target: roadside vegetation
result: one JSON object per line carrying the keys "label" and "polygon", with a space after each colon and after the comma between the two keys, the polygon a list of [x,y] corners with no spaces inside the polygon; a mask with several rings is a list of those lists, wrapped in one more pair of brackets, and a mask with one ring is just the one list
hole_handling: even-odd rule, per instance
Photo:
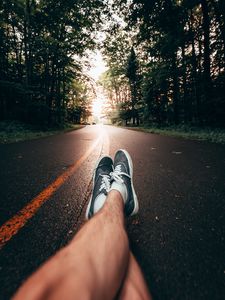
{"label": "roadside vegetation", "polygon": [[28,124],[37,125],[50,128],[60,126],[67,122],[79,123],[82,119],[86,119],[91,113],[90,108],[91,100],[94,94],[92,81],[84,70],[91,63],[88,59],[88,51],[96,50],[98,41],[97,36],[102,27],[107,9],[106,3],[100,0],[65,1],[61,0],[56,1],[52,0],[19,0],[1,0],[0,6],[0,120],[17,120]]}
{"label": "roadside vegetation", "polygon": [[49,136],[82,128],[82,125],[78,125],[70,124],[68,123],[61,127],[53,128],[48,128],[44,129],[39,127],[26,124],[21,122],[15,121],[4,121],[0,122],[0,144],[5,144],[22,141],[40,138]]}
{"label": "roadside vegetation", "polygon": [[155,126],[137,126],[139,127],[132,126],[128,126],[125,128],[132,130],[140,131],[144,132],[157,134],[175,137],[187,139],[196,140],[207,141],[215,143],[225,144],[225,131],[224,129],[220,129],[204,128],[204,129],[197,127],[193,127],[182,125],[184,126],[177,126],[172,126],[164,127],[160,128]]}
{"label": "roadside vegetation", "polygon": [[[0,6],[0,121],[15,120],[42,128],[61,128],[67,123],[79,123],[87,120],[91,113],[91,102],[96,95],[93,83],[84,71],[91,62],[88,53],[100,48],[107,67],[98,82],[108,103],[103,114],[115,124],[149,127],[155,130],[174,134],[174,128],[185,136],[193,136],[200,132],[199,136],[208,136],[210,140],[223,140],[223,131],[225,127],[225,0],[194,0],[190,1],[180,0],[104,0],[80,0],[62,1],[28,0],[12,1],[2,0]],[[5,134],[10,132],[5,127]]]}
{"label": "roadside vegetation", "polygon": [[[105,38],[103,53],[109,69],[101,76],[100,83],[107,94],[112,109],[110,116],[112,123],[136,126],[147,126],[159,128],[179,128],[185,126],[185,136],[189,130],[191,136],[199,130],[204,137],[204,132],[213,136],[213,132],[222,131],[225,127],[225,1],[221,0],[210,1],[206,0],[182,1],[174,0],[131,0],[116,0],[113,5],[114,13],[121,18],[120,22],[114,21]],[[173,129],[163,130],[163,132],[173,133]]]}

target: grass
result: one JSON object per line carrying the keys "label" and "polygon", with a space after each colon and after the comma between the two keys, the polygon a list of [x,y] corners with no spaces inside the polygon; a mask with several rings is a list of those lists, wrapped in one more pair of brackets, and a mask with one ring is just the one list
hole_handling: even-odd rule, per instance
{"label": "grass", "polygon": [[15,121],[3,121],[1,122],[0,123],[0,144],[6,144],[11,143],[28,140],[55,135],[64,132],[66,132],[78,129],[84,126],[81,125],[67,124],[60,128],[52,128],[44,130],[36,127],[19,122]]}
{"label": "grass", "polygon": [[203,128],[182,125],[180,126],[176,126],[162,127],[160,128],[148,126],[132,127],[125,127],[128,129],[140,131],[157,134],[169,136],[182,138],[196,140],[207,141],[216,143],[225,144],[225,129],[221,129]]}

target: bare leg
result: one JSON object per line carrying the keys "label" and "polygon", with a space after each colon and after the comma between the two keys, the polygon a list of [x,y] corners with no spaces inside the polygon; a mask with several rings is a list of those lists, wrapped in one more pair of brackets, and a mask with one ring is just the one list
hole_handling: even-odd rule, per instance
{"label": "bare leg", "polygon": [[130,253],[129,263],[125,279],[124,280],[120,293],[118,297],[119,300],[151,300],[152,298],[149,292],[144,278],[141,270],[135,258],[131,252]]}
{"label": "bare leg", "polygon": [[129,249],[128,240],[124,225],[123,201],[119,192],[114,190],[109,193],[106,202],[102,209],[88,222],[84,225],[67,247],[60,251],[27,280],[23,286],[18,291],[14,299],[32,300],[35,299],[98,299],[113,299],[117,293],[121,285],[127,270],[129,258]]}

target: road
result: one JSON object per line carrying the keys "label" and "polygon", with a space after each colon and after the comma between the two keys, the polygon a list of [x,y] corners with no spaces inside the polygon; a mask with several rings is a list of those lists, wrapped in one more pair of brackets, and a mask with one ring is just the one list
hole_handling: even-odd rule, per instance
{"label": "road", "polygon": [[96,161],[101,154],[113,155],[119,147],[129,150],[134,162],[134,181],[140,204],[140,213],[126,221],[131,247],[142,268],[154,299],[225,299],[225,293],[225,183],[225,146],[195,141],[190,141],[107,126],[95,125],[61,135],[35,140],[0,146],[0,241],[0,299],[9,299],[23,280],[27,277],[43,262],[71,239],[82,223],[86,206],[90,193],[92,171]]}

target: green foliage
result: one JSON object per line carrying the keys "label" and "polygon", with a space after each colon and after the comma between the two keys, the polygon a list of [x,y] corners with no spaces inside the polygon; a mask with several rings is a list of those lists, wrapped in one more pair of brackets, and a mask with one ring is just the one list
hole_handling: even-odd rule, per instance
{"label": "green foliage", "polygon": [[139,120],[138,111],[135,106],[137,105],[139,100],[140,100],[140,90],[141,78],[139,74],[138,75],[139,68],[137,59],[136,54],[133,47],[132,46],[130,53],[127,63],[126,74],[126,76],[129,80],[130,89],[131,97],[131,112],[132,113],[128,114],[133,121],[133,126],[137,121],[137,124],[139,124]]}
{"label": "green foliage", "polygon": [[[162,124],[188,124],[218,126],[225,126],[225,26],[224,0],[209,1],[205,0],[147,0],[117,0],[113,1],[91,0],[48,1],[42,0],[2,0],[0,4],[0,120],[9,119],[17,119],[36,124],[41,124],[45,127],[55,125],[60,126],[67,120],[78,122],[86,119],[90,114],[90,97],[91,85],[83,74],[81,60],[88,49],[101,48],[109,70],[100,78],[100,83],[105,91],[111,105],[111,109],[116,112],[114,117],[129,123],[132,119],[134,124],[141,122]],[[104,28],[105,40],[98,46],[96,36]]]}
{"label": "green foliage", "polygon": [[136,55],[133,47],[132,46],[130,53],[127,64],[126,72],[126,76],[129,80],[131,86],[133,86],[137,84],[138,80],[138,64]]}
{"label": "green foliage", "polygon": [[91,102],[91,98],[93,97],[90,92],[91,88],[92,87],[88,86],[88,82],[85,82],[85,78],[82,79],[84,80],[78,80],[73,82],[73,88],[70,93],[69,96],[68,100],[67,119],[71,122],[77,123],[81,123],[81,121],[87,121],[88,117],[91,115],[90,106]]}
{"label": "green foliage", "polygon": [[[96,37],[97,31],[101,28],[103,15],[107,13],[107,8],[105,3],[100,0],[83,1],[79,0],[63,1],[25,0],[9,1],[3,0],[0,5],[0,22],[1,26],[0,33],[0,92],[2,96],[0,99],[1,119],[13,118],[34,123],[40,123],[44,125],[59,125],[63,123],[68,115],[67,110],[71,110],[70,99],[70,95],[74,88],[73,84],[75,80],[82,80],[82,66],[79,59],[85,54],[87,49],[91,50],[96,47]],[[86,105],[84,100],[82,104],[84,110]]]}
{"label": "green foliage", "polygon": [[[123,27],[131,38],[139,62],[141,79],[139,98],[138,104],[142,111],[141,120],[147,123],[168,124],[188,124],[218,126],[225,127],[225,82],[224,77],[225,71],[225,24],[224,1],[220,0],[211,1],[203,0],[199,1],[195,0],[190,1],[160,0],[115,0],[113,6],[116,12],[125,23]],[[130,54],[127,73],[129,80],[135,82],[135,72],[136,66],[134,53]],[[134,91],[131,85],[131,94],[135,95]],[[116,40],[116,34],[110,38]]]}
{"label": "green foliage", "polygon": [[114,124],[118,123],[121,119],[121,115],[119,111],[119,107],[125,102],[129,101],[130,95],[128,78],[126,76],[126,66],[129,53],[130,45],[130,39],[126,32],[119,27],[113,27],[113,25],[107,29],[106,38],[104,42],[103,55],[107,64],[108,70],[102,74],[98,83],[101,85],[107,96],[110,108],[110,114],[108,111],[106,114],[108,118],[110,118],[112,123]]}
{"label": "green foliage", "polygon": [[222,129],[202,128],[184,125],[174,126],[162,126],[162,127],[151,125],[153,126],[137,127],[132,127],[133,130],[141,131],[151,133],[163,135],[176,137],[179,138],[189,139],[203,141],[207,141],[220,144],[225,144],[225,131]]}
{"label": "green foliage", "polygon": [[65,132],[78,129],[82,127],[81,125],[77,125],[66,123],[62,126],[59,128],[47,128],[43,129],[38,126],[29,125],[21,122],[15,121],[1,121],[0,124],[0,144],[4,144],[13,143],[21,141],[35,139],[39,138],[58,134],[62,132]]}
{"label": "green foliage", "polygon": [[[113,24],[107,32],[106,38],[104,44],[103,54],[107,63],[108,69],[103,75],[100,80],[100,83],[107,94],[110,101],[112,109],[117,110],[118,114],[117,118],[122,120],[127,123],[132,119],[134,124],[139,122],[138,105],[140,101],[140,89],[141,79],[138,62],[134,48],[132,45],[132,39],[133,33],[129,33],[124,30],[123,25]],[[129,110],[124,109],[129,105]],[[116,119],[113,116],[113,123]]]}

